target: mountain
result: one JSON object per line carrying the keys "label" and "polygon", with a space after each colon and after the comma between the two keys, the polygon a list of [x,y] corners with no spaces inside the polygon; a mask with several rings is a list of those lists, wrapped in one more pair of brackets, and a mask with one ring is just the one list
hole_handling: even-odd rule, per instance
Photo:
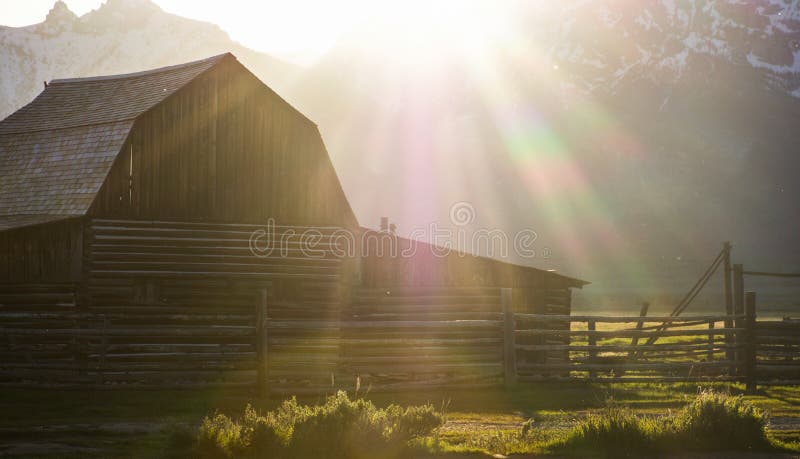
{"label": "mountain", "polygon": [[[110,0],[98,9],[78,18],[59,1],[43,23],[21,28],[0,27],[0,115],[8,114],[34,97],[50,78],[130,72],[232,51],[261,78],[319,124],[350,201],[363,225],[371,226],[387,214],[405,235],[432,222],[470,237],[479,229],[501,229],[511,236],[524,228],[536,231],[536,258],[508,255],[523,263],[560,270],[595,282],[591,289],[624,302],[650,298],[662,291],[667,304],[698,276],[725,240],[733,241],[735,260],[760,269],[800,270],[800,182],[794,177],[800,169],[796,149],[800,140],[800,10],[796,1],[762,0],[715,1],[687,0],[567,0],[560,2],[509,2],[516,6],[500,39],[484,32],[483,24],[443,39],[445,44],[426,41],[419,22],[407,27],[382,24],[355,28],[314,65],[301,69],[241,46],[216,26],[167,14],[148,0]],[[451,205],[467,201],[476,214],[465,227],[450,222]],[[499,257],[480,241],[469,249]]]}
{"label": "mountain", "polygon": [[59,0],[54,5],[44,22],[24,27],[12,27],[0,26],[0,118],[3,118],[28,102],[43,89],[43,83],[55,78],[102,75],[132,72],[180,63],[230,51],[277,90],[283,89],[286,83],[297,70],[294,66],[264,54],[255,52],[234,42],[217,26],[168,14],[148,0],[109,0],[99,8],[80,17],[71,12],[65,4]]}

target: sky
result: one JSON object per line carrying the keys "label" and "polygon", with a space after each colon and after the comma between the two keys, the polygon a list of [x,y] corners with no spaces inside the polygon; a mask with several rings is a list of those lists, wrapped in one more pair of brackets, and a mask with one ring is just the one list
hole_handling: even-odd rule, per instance
{"label": "sky", "polygon": [[[191,1],[183,0],[152,0],[164,10],[181,16],[217,24],[235,40],[248,47],[299,63],[310,62],[334,46],[340,37],[366,21],[416,23],[427,18],[438,24],[456,24],[469,27],[471,21],[499,11],[496,3],[489,9],[489,0],[406,0],[399,2],[388,0],[262,0]],[[43,21],[56,0],[0,0],[0,25],[23,26]],[[80,16],[99,7],[105,0],[64,0],[71,10]],[[124,0],[133,2],[145,0]]]}

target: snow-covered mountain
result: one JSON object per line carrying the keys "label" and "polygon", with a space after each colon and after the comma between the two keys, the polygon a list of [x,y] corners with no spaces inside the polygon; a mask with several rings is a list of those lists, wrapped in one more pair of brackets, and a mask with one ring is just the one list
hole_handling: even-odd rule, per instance
{"label": "snow-covered mountain", "polygon": [[178,63],[230,50],[261,78],[319,124],[348,196],[361,222],[367,226],[388,214],[404,233],[432,221],[447,222],[451,203],[469,200],[479,213],[473,226],[507,229],[533,228],[553,257],[523,262],[562,270],[608,285],[642,284],[642,272],[660,280],[675,272],[692,276],[724,240],[733,240],[741,260],[800,269],[800,192],[798,147],[800,140],[800,8],[797,0],[578,0],[517,2],[513,40],[486,44],[490,51],[472,63],[460,56],[434,53],[424,45],[387,60],[390,51],[370,29],[355,29],[313,66],[300,69],[237,44],[215,25],[169,15],[148,0],[108,0],[101,8],[77,18],[59,0],[43,23],[20,28],[0,27],[0,118],[28,102],[53,78],[122,73]]}
{"label": "snow-covered mountain", "polygon": [[552,35],[556,39],[551,52],[554,59],[569,65],[575,72],[583,74],[586,85],[612,88],[632,78],[648,78],[661,83],[686,76],[690,71],[707,70],[712,71],[721,64],[759,69],[766,82],[777,89],[792,93],[800,89],[800,9],[797,1],[774,0],[712,1],[696,0],[616,1],[575,1],[553,13],[561,19]]}

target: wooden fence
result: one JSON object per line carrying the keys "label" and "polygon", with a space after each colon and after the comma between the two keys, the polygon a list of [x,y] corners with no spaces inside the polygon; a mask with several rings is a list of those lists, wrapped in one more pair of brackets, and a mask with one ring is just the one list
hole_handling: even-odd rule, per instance
{"label": "wooden fence", "polygon": [[786,320],[782,321],[757,321],[754,335],[756,360],[754,361],[757,381],[770,380],[776,382],[791,384],[800,384],[800,321],[794,320]]}
{"label": "wooden fence", "polygon": [[387,390],[444,386],[483,387],[501,383],[503,375],[503,350],[501,296],[499,288],[417,288],[406,290],[368,289],[356,289],[338,320],[270,320],[268,324],[270,385],[273,392],[286,393],[317,392],[336,389]]}
{"label": "wooden fence", "polygon": [[197,299],[187,303],[115,305],[92,308],[80,308],[76,306],[74,285],[58,286],[16,286],[12,289],[0,287],[0,356],[0,381],[8,385],[32,385],[96,387],[135,386],[169,387],[208,386],[242,387],[254,385],[257,370],[256,313],[253,295],[236,295],[231,292],[215,295],[205,292],[204,302]]}
{"label": "wooden fence", "polygon": [[[292,393],[355,388],[381,390],[435,387],[473,387],[543,381],[644,382],[686,381],[742,381],[752,391],[757,383],[787,382],[800,374],[800,358],[798,354],[800,321],[755,321],[755,294],[747,293],[745,314],[736,315],[670,316],[578,316],[520,313],[513,310],[510,289],[488,289],[451,290],[445,297],[433,290],[428,293],[385,292],[380,289],[365,290],[357,297],[349,314],[334,322],[269,321],[268,333],[284,333],[287,337],[279,342],[299,352],[309,352],[321,356],[316,368],[272,378],[273,391]],[[269,350],[271,371],[276,340],[271,337]],[[312,332],[328,334],[316,341],[306,336]],[[282,360],[295,361],[288,353]]]}
{"label": "wooden fence", "polygon": [[465,288],[396,290],[360,289],[352,292],[352,299],[336,318],[317,308],[322,300],[335,303],[340,292],[334,283],[309,286],[301,302],[286,303],[265,288],[240,294],[204,291],[202,299],[179,295],[180,284],[163,288],[185,302],[98,307],[86,311],[76,308],[74,285],[0,289],[0,380],[3,384],[96,387],[176,387],[212,386],[260,388],[261,393],[290,394],[317,393],[341,389],[382,391],[442,387],[472,388],[541,381],[639,382],[644,381],[744,381],[752,391],[757,383],[800,383],[800,321],[756,321],[755,293],[746,294],[744,315],[670,317],[549,315],[514,312],[511,289]]}
{"label": "wooden fence", "polygon": [[[622,316],[552,316],[528,314],[516,314],[515,340],[518,380],[525,381],[561,380],[622,381],[648,381],[714,379],[729,379],[736,375],[738,360],[728,360],[726,350],[744,349],[744,343],[736,340],[742,339],[745,328],[727,328],[723,325],[731,316],[658,317]],[[544,354],[564,353],[563,359],[554,363]],[[553,338],[568,337],[567,344],[553,343]],[[552,324],[567,325],[565,330],[550,330]]]}

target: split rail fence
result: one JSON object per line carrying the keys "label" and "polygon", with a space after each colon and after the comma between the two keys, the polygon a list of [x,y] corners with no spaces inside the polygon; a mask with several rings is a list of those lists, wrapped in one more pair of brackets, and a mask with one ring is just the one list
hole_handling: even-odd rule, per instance
{"label": "split rail fence", "polygon": [[440,387],[483,387],[538,381],[743,381],[752,391],[757,383],[800,383],[800,321],[757,321],[755,293],[745,294],[745,314],[668,317],[577,316],[521,313],[513,311],[510,289],[468,288],[409,293],[362,289],[339,317],[316,317],[310,310],[298,315],[292,307],[272,301],[266,289],[239,295],[227,294],[183,304],[108,307],[89,312],[77,310],[73,285],[63,285],[18,292],[0,290],[0,382],[7,385],[123,387],[185,387],[199,386],[258,387],[262,393],[296,394],[325,392],[339,389],[380,391]]}

